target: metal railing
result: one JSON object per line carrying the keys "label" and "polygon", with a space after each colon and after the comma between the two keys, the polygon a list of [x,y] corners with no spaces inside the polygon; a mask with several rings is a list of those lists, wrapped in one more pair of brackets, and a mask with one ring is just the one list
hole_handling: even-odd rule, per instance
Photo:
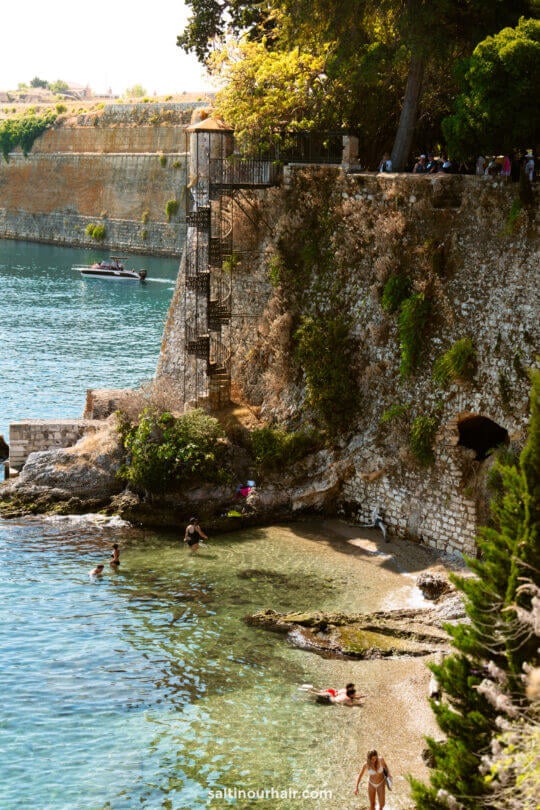
{"label": "metal railing", "polygon": [[264,187],[277,184],[281,177],[281,168],[275,161],[240,157],[235,155],[225,158],[210,158],[209,176],[211,185],[217,185],[242,188],[251,187]]}

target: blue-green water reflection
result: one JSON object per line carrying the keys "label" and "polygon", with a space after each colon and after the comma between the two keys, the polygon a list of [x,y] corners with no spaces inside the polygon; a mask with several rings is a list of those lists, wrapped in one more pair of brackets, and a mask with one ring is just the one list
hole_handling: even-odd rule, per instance
{"label": "blue-green water reflection", "polygon": [[111,388],[134,387],[153,376],[157,363],[166,316],[179,266],[179,259],[133,256],[126,264],[131,267],[148,269],[148,281],[144,284],[82,278],[72,265],[89,264],[108,255],[102,250],[81,250],[0,239],[0,350],[2,377],[2,406],[0,410],[0,433],[7,438],[9,422],[27,418],[70,418],[82,416],[86,388]]}

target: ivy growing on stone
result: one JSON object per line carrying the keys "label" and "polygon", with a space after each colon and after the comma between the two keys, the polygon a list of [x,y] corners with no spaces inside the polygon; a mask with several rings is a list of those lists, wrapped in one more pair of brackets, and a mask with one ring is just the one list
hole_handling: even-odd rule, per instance
{"label": "ivy growing on stone", "polygon": [[351,336],[351,324],[343,315],[319,319],[307,316],[303,318],[301,325],[295,333],[297,343],[296,356],[304,372],[307,390],[307,403],[323,426],[327,428],[331,435],[348,432],[351,426],[351,417],[358,409],[358,400],[357,387],[353,374],[355,350],[355,343]]}
{"label": "ivy growing on stone", "polygon": [[470,380],[474,375],[476,367],[476,353],[473,342],[468,336],[455,342],[451,348],[436,360],[433,369],[433,378],[434,382],[441,386],[445,386],[450,382],[458,380]]}
{"label": "ivy growing on stone", "polygon": [[398,318],[398,326],[401,354],[400,372],[403,378],[410,376],[419,365],[422,353],[422,348],[425,341],[425,332],[431,311],[431,302],[422,291],[404,300],[401,306]]}
{"label": "ivy growing on stone", "polygon": [[436,416],[421,414],[415,418],[412,424],[409,436],[409,445],[414,455],[421,464],[427,465],[432,463],[434,459],[433,447],[436,433],[440,422]]}
{"label": "ivy growing on stone", "polygon": [[403,301],[409,297],[411,290],[411,279],[404,273],[399,273],[389,277],[385,283],[382,294],[381,301],[381,305],[384,310],[390,313],[396,312],[400,307]]}
{"label": "ivy growing on stone", "polygon": [[41,115],[36,115],[35,112],[30,112],[20,116],[8,119],[0,123],[0,148],[5,161],[9,162],[9,153],[19,146],[20,146],[25,156],[29,153],[36,139],[48,128],[52,126],[57,117],[57,113],[49,111]]}

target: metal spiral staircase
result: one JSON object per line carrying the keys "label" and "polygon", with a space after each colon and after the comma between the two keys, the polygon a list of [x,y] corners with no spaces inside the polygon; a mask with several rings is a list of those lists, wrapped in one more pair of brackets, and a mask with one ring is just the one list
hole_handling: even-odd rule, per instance
{"label": "metal spiral staircase", "polygon": [[230,324],[232,313],[233,274],[235,261],[234,250],[234,197],[237,190],[275,185],[278,180],[273,164],[267,161],[232,161],[226,157],[210,159],[207,172],[201,174],[201,181],[192,189],[193,209],[187,213],[188,237],[185,258],[185,285],[190,304],[186,306],[186,351],[195,359],[205,361],[206,386],[196,379],[195,388],[198,393],[206,389],[206,396],[212,409],[218,409],[230,402],[231,372]]}

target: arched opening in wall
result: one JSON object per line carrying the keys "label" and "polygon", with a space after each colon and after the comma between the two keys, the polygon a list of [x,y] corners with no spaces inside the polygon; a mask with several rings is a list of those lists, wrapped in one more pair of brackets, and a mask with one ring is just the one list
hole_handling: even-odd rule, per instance
{"label": "arched opening in wall", "polygon": [[458,425],[459,438],[458,445],[466,447],[473,450],[476,454],[476,460],[483,461],[489,454],[494,449],[509,442],[509,438],[507,430],[492,420],[486,417],[478,415],[469,415],[459,420]]}

